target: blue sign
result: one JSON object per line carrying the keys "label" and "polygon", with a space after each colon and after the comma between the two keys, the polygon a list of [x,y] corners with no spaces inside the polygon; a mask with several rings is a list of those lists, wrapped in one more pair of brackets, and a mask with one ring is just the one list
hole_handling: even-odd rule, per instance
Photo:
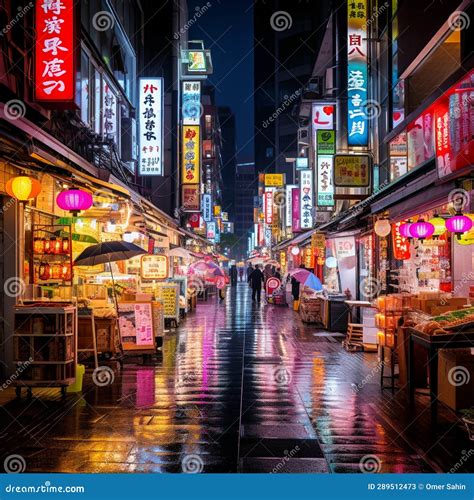
{"label": "blue sign", "polygon": [[348,97],[348,146],[367,146],[368,142],[368,118],[366,109],[368,92],[367,94],[368,77],[367,64],[360,61],[348,63],[348,81],[347,85]]}

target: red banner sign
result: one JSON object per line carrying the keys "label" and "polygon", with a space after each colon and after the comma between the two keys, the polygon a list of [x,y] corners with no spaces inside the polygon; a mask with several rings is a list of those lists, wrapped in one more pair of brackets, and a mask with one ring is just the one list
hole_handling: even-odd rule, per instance
{"label": "red banner sign", "polygon": [[398,222],[392,225],[392,237],[394,258],[397,260],[406,260],[410,258],[410,245],[408,239],[401,236],[399,230],[403,222]]}
{"label": "red banner sign", "polygon": [[36,41],[35,46],[35,100],[43,102],[73,102],[75,95],[76,66],[75,61],[76,56],[75,25],[75,9],[73,0],[40,0],[36,1],[35,18]]}

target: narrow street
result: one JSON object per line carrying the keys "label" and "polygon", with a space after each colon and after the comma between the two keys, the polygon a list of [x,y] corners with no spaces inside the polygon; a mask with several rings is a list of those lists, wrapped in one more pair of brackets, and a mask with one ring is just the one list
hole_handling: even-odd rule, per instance
{"label": "narrow street", "polygon": [[112,384],[98,388],[87,375],[83,394],[68,394],[66,403],[61,401],[58,389],[35,390],[41,398],[31,400],[8,398],[3,390],[4,405],[0,407],[0,423],[2,443],[2,464],[7,456],[19,455],[25,460],[27,472],[296,472],[418,472],[449,471],[461,456],[462,430],[441,411],[440,426],[435,436],[430,432],[425,402],[416,414],[418,405],[411,411],[406,407],[403,394],[380,389],[380,376],[376,354],[346,352],[341,345],[342,335],[317,330],[314,326],[305,326],[291,308],[252,303],[247,284],[228,289],[226,300],[219,304],[214,297],[199,304],[196,312],[189,315],[176,332],[167,332],[160,359],[144,366],[127,362]]}

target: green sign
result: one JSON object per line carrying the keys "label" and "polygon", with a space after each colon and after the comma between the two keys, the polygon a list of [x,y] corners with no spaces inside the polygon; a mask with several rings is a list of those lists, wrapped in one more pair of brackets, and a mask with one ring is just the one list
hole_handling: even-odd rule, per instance
{"label": "green sign", "polygon": [[335,149],[335,130],[317,130],[317,154],[326,155],[330,155],[335,154],[336,150]]}

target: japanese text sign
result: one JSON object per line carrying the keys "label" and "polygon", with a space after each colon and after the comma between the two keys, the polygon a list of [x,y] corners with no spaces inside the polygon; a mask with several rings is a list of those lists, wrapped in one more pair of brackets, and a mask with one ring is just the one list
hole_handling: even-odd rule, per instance
{"label": "japanese text sign", "polygon": [[76,45],[75,34],[76,12],[73,0],[37,0],[35,14],[35,29],[36,33],[35,54],[35,100],[43,102],[74,102],[76,87]]}
{"label": "japanese text sign", "polygon": [[334,197],[333,174],[334,160],[333,156],[318,155],[317,160],[317,206],[322,207],[334,207]]}
{"label": "japanese text sign", "polygon": [[348,135],[347,140],[349,146],[366,146],[368,143],[368,114],[366,108],[368,104],[367,98],[368,96],[367,43],[367,0],[361,0],[354,2],[348,1],[348,10],[347,49],[348,66],[347,75],[348,113],[347,121]]}
{"label": "japanese text sign", "polygon": [[139,78],[139,85],[139,175],[163,175],[163,78]]}
{"label": "japanese text sign", "polygon": [[199,183],[200,177],[200,126],[183,126],[182,131],[182,184],[195,184]]}
{"label": "japanese text sign", "polygon": [[336,155],[334,158],[334,186],[339,187],[368,187],[370,182],[369,159],[369,155]]}
{"label": "japanese text sign", "polygon": [[308,229],[313,227],[313,211],[314,199],[313,176],[313,170],[302,170],[300,173],[300,205],[301,229]]}

